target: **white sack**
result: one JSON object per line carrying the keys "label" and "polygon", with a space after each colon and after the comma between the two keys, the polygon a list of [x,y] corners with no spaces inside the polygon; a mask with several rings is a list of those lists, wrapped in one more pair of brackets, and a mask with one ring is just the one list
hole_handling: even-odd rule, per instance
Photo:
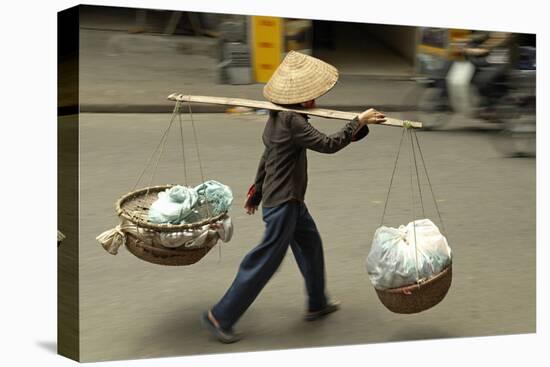
{"label": "white sack", "polygon": [[[366,264],[369,277],[374,287],[378,289],[384,289],[395,288],[413,284],[418,280],[426,279],[442,271],[451,262],[451,251],[446,239],[440,232],[436,225],[430,219],[422,219],[397,228],[382,226],[376,230]],[[415,247],[415,232],[416,232],[416,245]]]}
{"label": "white sack", "polygon": [[187,230],[179,232],[163,232],[158,235],[158,241],[163,247],[176,248],[182,246],[186,248],[213,247],[220,239],[223,242],[230,242],[233,232],[233,225],[230,217],[227,217],[226,219],[216,222],[216,226],[206,225],[200,228],[192,230]]}
{"label": "white sack", "polygon": [[102,233],[96,237],[97,241],[101,244],[106,251],[113,255],[118,254],[118,249],[126,243],[127,234],[131,234],[135,237],[139,238],[146,244],[150,245],[152,243],[155,232],[145,228],[138,227],[132,222],[124,220],[114,228],[113,228]]}
{"label": "white sack", "polygon": [[151,246],[153,243],[159,243],[163,246],[169,248],[174,248],[182,246],[188,248],[213,247],[220,240],[223,242],[229,242],[233,234],[233,226],[231,218],[228,217],[223,220],[216,222],[216,226],[206,225],[197,229],[178,232],[157,232],[153,230],[138,227],[133,223],[125,220],[120,224],[113,228],[104,232],[98,236],[96,238],[106,251],[113,255],[117,254],[120,247],[125,245],[128,233],[138,238],[146,244]]}

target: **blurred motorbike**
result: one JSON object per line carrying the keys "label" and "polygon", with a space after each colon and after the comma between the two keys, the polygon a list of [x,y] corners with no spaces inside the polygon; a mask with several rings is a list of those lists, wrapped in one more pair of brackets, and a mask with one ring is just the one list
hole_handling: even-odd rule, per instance
{"label": "blurred motorbike", "polygon": [[453,112],[449,99],[446,81],[446,77],[453,62],[433,55],[422,54],[418,54],[418,62],[420,66],[420,73],[422,76],[415,78],[416,84],[416,88],[413,90],[410,104],[416,108],[411,115],[412,119],[423,122],[423,129],[429,130],[434,129],[441,128],[449,123],[452,118]]}
{"label": "blurred motorbike", "polygon": [[508,92],[506,97],[507,106],[511,106],[514,108],[503,109],[501,106],[502,129],[495,137],[495,143],[498,150],[507,156],[524,157],[532,157],[536,156],[536,60],[535,62],[536,51],[534,47],[519,47],[519,61],[517,67],[508,72],[507,77]]}
{"label": "blurred motorbike", "polygon": [[510,65],[510,56],[507,49],[485,50],[477,47],[483,40],[473,39],[454,46],[464,55],[464,60],[448,60],[430,55],[419,54],[421,77],[416,78],[417,86],[414,92],[414,102],[416,106],[415,119],[423,122],[425,129],[439,129],[449,124],[455,114],[459,113],[488,122],[501,124],[501,130],[496,139],[498,149],[507,155],[534,156],[536,149],[535,138],[536,76],[535,47],[518,47],[518,62]]}

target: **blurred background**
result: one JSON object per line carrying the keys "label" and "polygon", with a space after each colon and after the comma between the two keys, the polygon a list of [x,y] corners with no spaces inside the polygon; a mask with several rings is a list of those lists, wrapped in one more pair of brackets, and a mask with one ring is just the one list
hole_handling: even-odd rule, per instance
{"label": "blurred background", "polygon": [[[536,38],[533,34],[373,24],[145,9],[80,6],[79,59],[78,67],[62,56],[59,61],[65,77],[78,78],[79,101],[70,92],[70,82],[59,79],[60,115],[71,114],[78,106],[80,233],[69,226],[71,212],[60,210],[59,228],[67,237],[57,249],[62,256],[78,243],[81,356],[83,361],[369,343],[438,338],[527,333],[535,332],[536,115]],[[184,109],[183,133],[192,183],[198,184],[202,167],[208,179],[215,179],[233,188],[235,200],[231,215],[236,229],[232,242],[223,246],[221,260],[216,249],[193,266],[172,268],[145,263],[122,249],[116,257],[106,253],[94,237],[119,223],[112,207],[116,199],[130,190],[169,122],[174,104],[165,98],[172,93],[243,98],[263,100],[262,88],[289,49],[307,53],[333,64],[340,72],[339,84],[316,102],[319,107],[358,112],[372,106],[396,118],[421,121],[425,127],[417,132],[453,254],[453,284],[443,303],[418,315],[395,315],[382,308],[363,268],[374,232],[379,224],[402,129],[374,125],[368,138],[332,156],[310,152],[307,202],[324,239],[329,293],[343,302],[342,311],[315,325],[300,321],[304,306],[303,285],[292,256],[286,256],[283,265],[237,327],[246,334],[244,340],[227,348],[210,339],[199,323],[199,314],[219,299],[230,283],[241,259],[260,238],[264,227],[260,216],[245,216],[242,206],[263,148],[261,137],[267,111],[191,103],[198,139],[193,139],[186,105]],[[407,151],[404,146],[388,208],[387,224],[396,227],[412,220],[411,205],[420,208],[421,197],[411,197]],[[176,131],[169,138],[153,184],[182,183],[180,136]],[[343,126],[344,121],[314,118],[310,123],[329,134]],[[59,119],[60,131],[74,126],[69,115]],[[440,226],[432,202],[425,215]],[[428,185],[421,171],[421,189],[429,203]],[[200,144],[203,168],[194,155]],[[59,34],[60,45],[74,34]]]}
{"label": "blurred background", "polygon": [[[409,119],[422,121],[427,129],[441,129],[467,126],[494,132],[489,136],[493,145],[506,156],[535,156],[536,35],[532,34],[358,23],[301,19],[94,6],[81,6],[80,11],[80,112],[166,112],[170,104],[164,97],[173,92],[191,94],[263,99],[262,88],[288,50],[297,50],[320,58],[336,66],[341,76],[337,87],[317,102],[322,107],[358,111],[370,106],[386,111],[410,111]],[[197,112],[224,112],[228,109],[220,106],[197,105]],[[61,108],[71,103],[68,97],[60,102]],[[233,112],[250,112],[237,107]]]}

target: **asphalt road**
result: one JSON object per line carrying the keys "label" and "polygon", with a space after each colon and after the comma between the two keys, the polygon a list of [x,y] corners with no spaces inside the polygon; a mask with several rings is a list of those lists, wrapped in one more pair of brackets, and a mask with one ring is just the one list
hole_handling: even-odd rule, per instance
{"label": "asphalt road", "polygon": [[[234,189],[235,201],[231,214],[235,227],[234,240],[212,251],[197,264],[187,267],[167,267],[146,263],[122,248],[116,257],[109,254],[94,240],[98,234],[118,224],[113,207],[116,199],[131,190],[171,117],[163,114],[82,114],[80,120],[80,163],[81,201],[80,258],[81,353],[83,361],[90,361],[357,344],[410,340],[527,333],[535,332],[535,159],[503,158],[490,141],[491,131],[462,129],[418,133],[432,182],[454,255],[453,283],[447,297],[433,309],[414,315],[397,315],[386,310],[377,298],[367,276],[365,264],[373,234],[379,224],[401,130],[397,128],[374,126],[368,138],[332,156],[309,152],[309,184],[306,201],[323,237],[329,295],[342,301],[342,310],[315,324],[302,321],[305,304],[303,282],[290,250],[281,268],[237,325],[245,338],[239,343],[224,346],[212,339],[199,323],[199,315],[221,297],[232,280],[241,259],[260,239],[264,227],[260,215],[247,216],[241,208],[245,193],[253,178],[262,149],[261,134],[266,117],[254,115],[194,115],[206,178],[221,181]],[[385,225],[397,226],[412,220],[409,161],[405,146],[397,172]],[[178,129],[171,135],[154,180],[148,174],[138,186],[182,182],[183,172]],[[185,147],[190,183],[199,183],[200,175],[190,122],[184,115]],[[312,123],[324,132],[335,132],[344,122],[336,120],[312,119]],[[440,224],[429,196],[425,195],[427,217]]]}

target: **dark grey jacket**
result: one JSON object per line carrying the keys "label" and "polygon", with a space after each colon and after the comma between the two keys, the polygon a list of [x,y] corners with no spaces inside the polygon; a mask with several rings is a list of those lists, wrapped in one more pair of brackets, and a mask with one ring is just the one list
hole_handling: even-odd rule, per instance
{"label": "dark grey jacket", "polygon": [[307,173],[307,163],[306,148],[323,153],[335,153],[348,145],[359,126],[359,122],[357,117],[350,121],[338,132],[327,136],[313,127],[308,121],[308,115],[287,111],[271,111],[263,133],[263,141],[265,148],[259,164],[255,181],[255,193],[251,199],[250,204],[257,205],[263,200],[263,207],[274,207],[290,200],[304,201],[308,178]]}

